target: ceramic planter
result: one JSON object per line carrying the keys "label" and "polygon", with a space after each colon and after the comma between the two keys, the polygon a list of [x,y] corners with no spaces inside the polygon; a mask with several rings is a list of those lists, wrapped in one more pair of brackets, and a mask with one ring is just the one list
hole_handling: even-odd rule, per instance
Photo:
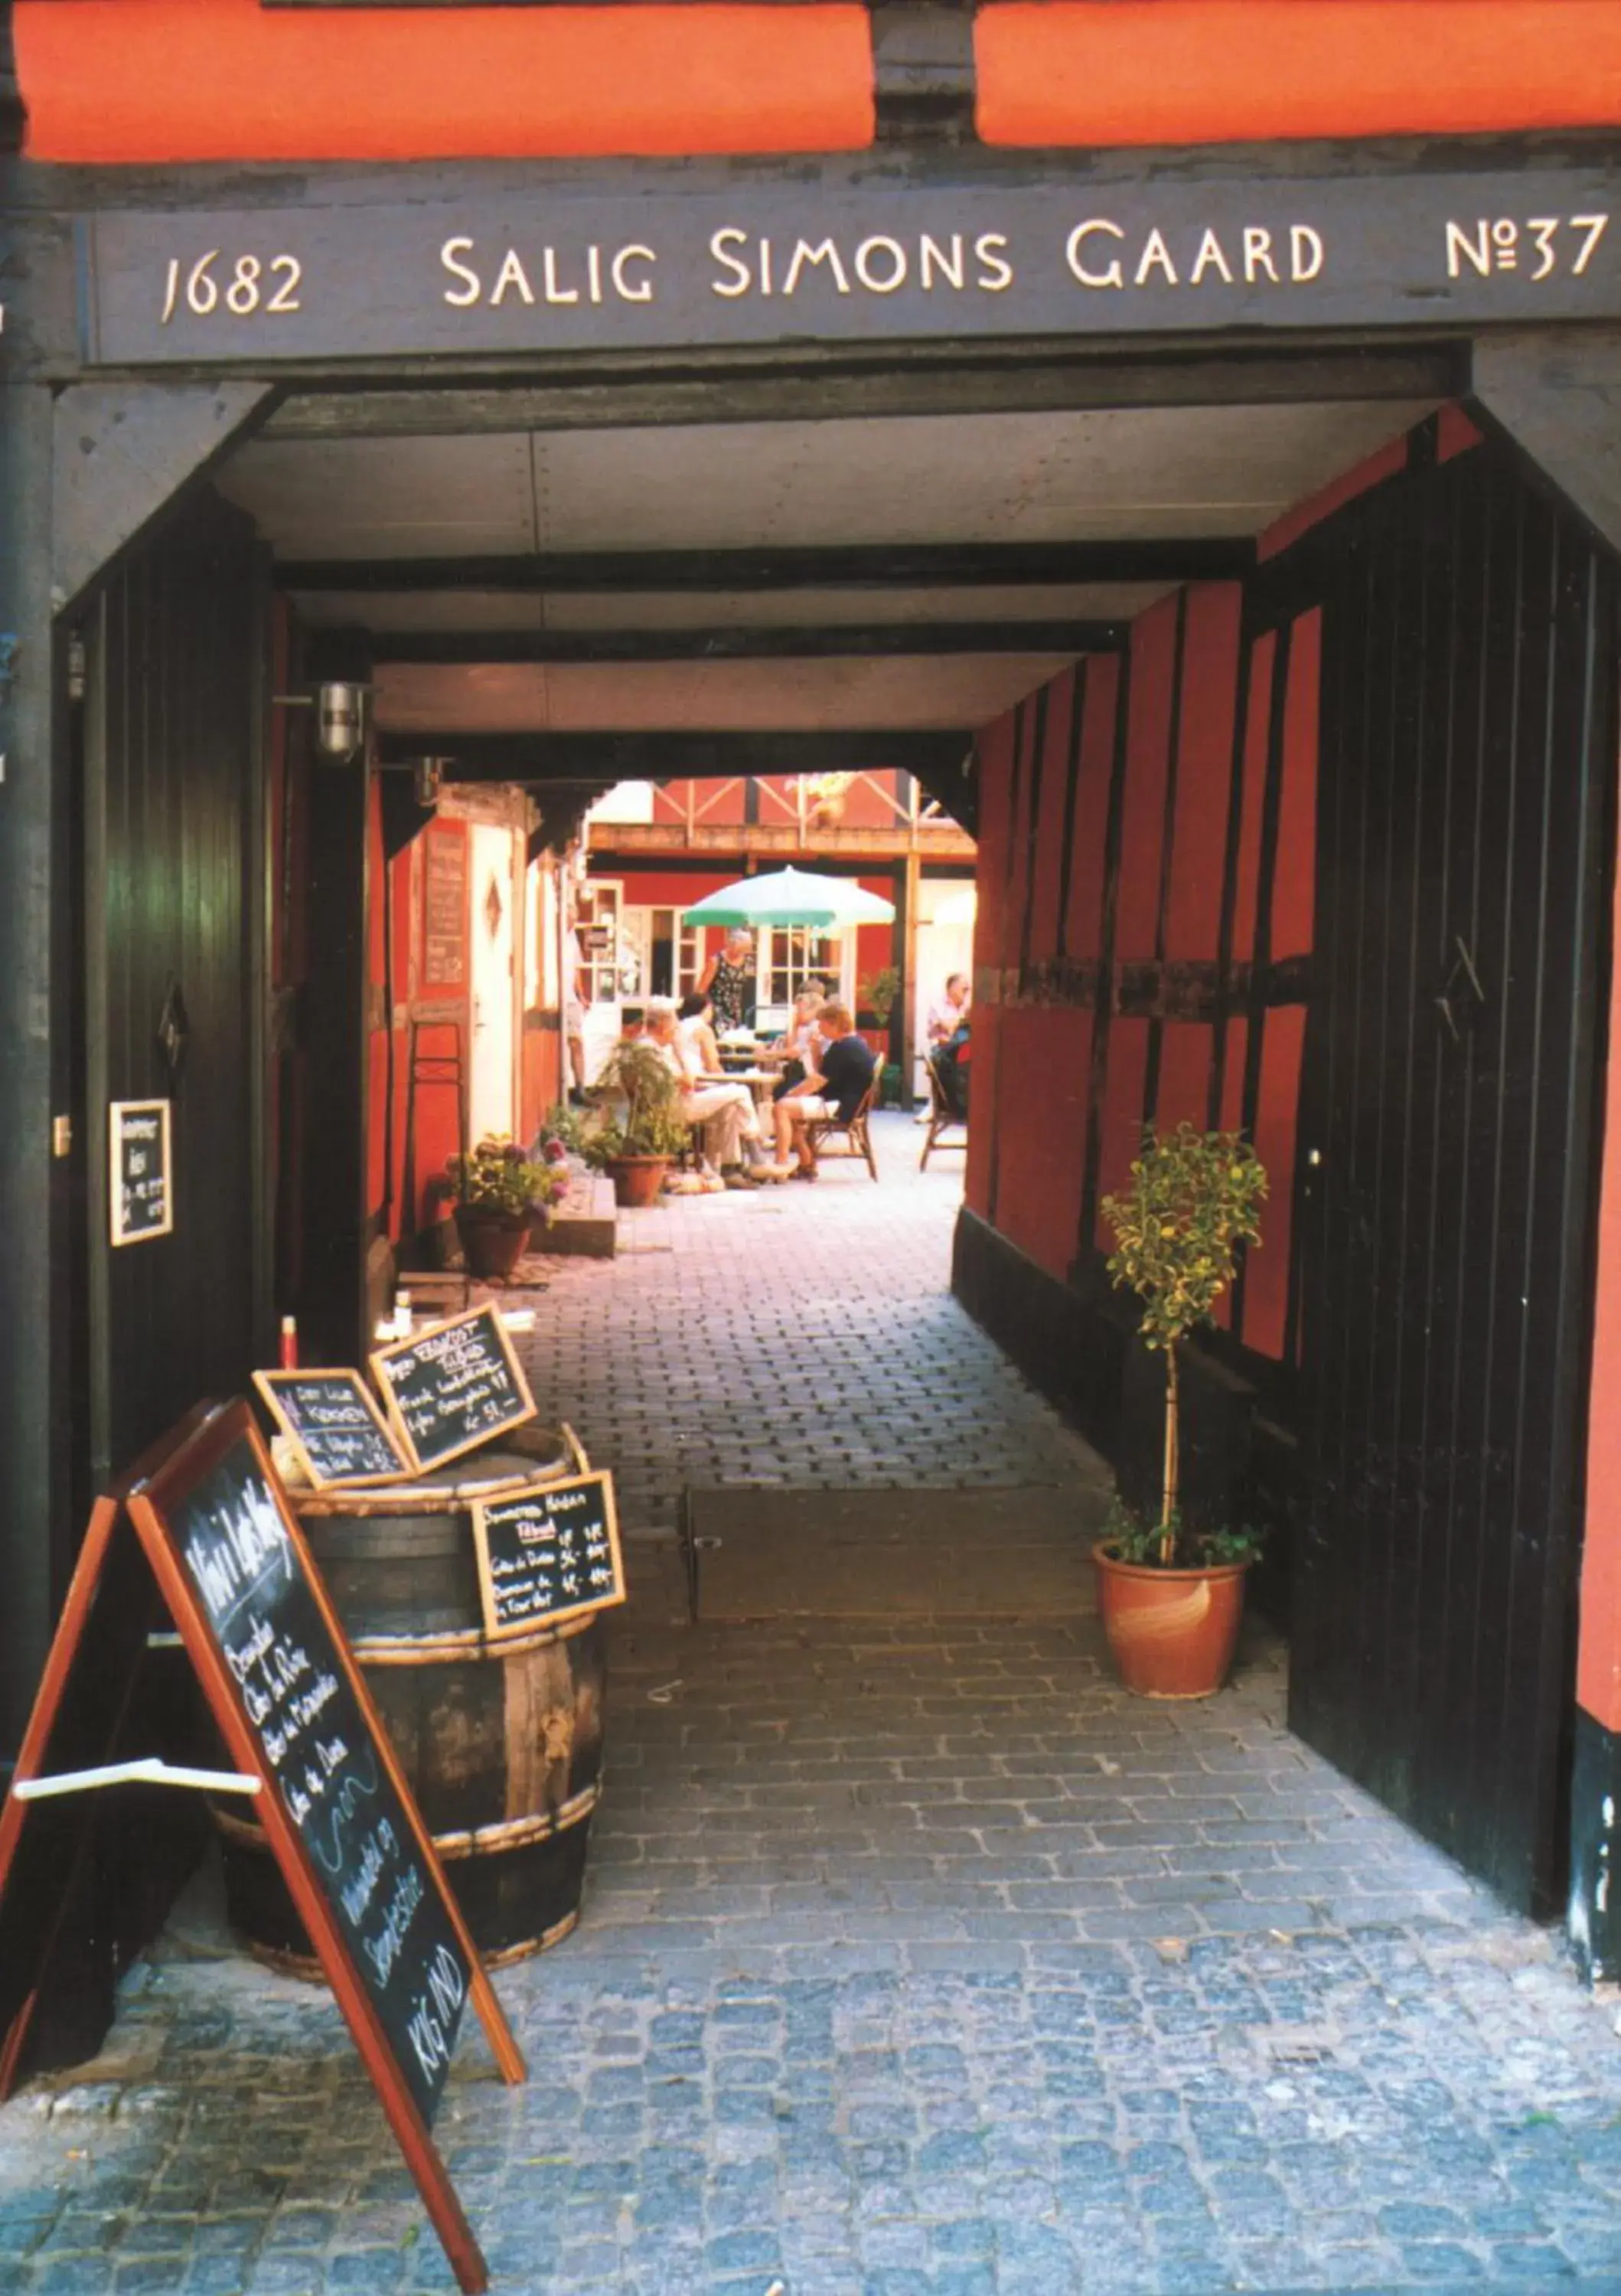
{"label": "ceramic planter", "polygon": [[529,1245],[531,1215],[528,1211],[513,1214],[487,1210],[474,1205],[456,1204],[454,1217],[469,1275],[487,1280],[508,1278]]}
{"label": "ceramic planter", "polygon": [[664,1177],[671,1160],[667,1155],[640,1154],[610,1158],[605,1168],[612,1179],[617,1204],[622,1208],[644,1208],[658,1201]]}
{"label": "ceramic planter", "polygon": [[1189,1569],[1167,1569],[1121,1562],[1104,1540],[1091,1550],[1098,1576],[1101,1614],[1112,1655],[1125,1685],[1141,1694],[1169,1700],[1209,1697],[1223,1685],[1231,1667],[1242,1612],[1247,1561]]}

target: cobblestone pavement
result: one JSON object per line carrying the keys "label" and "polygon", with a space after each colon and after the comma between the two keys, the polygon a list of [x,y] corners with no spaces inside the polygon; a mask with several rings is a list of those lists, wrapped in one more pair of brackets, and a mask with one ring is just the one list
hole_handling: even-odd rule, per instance
{"label": "cobblestone pavement", "polygon": [[926,1175],[915,1170],[922,1131],[894,1116],[875,1128],[882,1178],[875,1186],[858,1160],[830,1160],[815,1188],[790,1184],[723,1197],[670,1198],[654,1210],[621,1216],[621,1256],[616,1263],[559,1259],[525,1358],[543,1417],[569,1419],[594,1455],[613,1464],[624,1521],[631,1534],[673,1529],[680,1484],[788,1483],[793,1485],[1059,1483],[1096,1476],[1096,1462],[948,1296],[953,1222],[962,1187],[962,1153],[937,1151]]}
{"label": "cobblestone pavement", "polygon": [[[475,2035],[462,2046],[437,2132],[501,2290],[556,2296],[1035,2296],[1186,2290],[1621,2286],[1621,2040],[1564,1964],[1557,1938],[1511,1917],[1286,1734],[1281,1651],[1256,1633],[1221,1697],[1190,1708],[1130,1701],[1112,1685],[1093,1620],[1006,1618],[687,1628],[671,1619],[655,1546],[643,1545],[647,1590],[615,1632],[608,1776],[581,1930],[557,1950],[497,1980],[531,2062],[528,2086],[504,2090]],[[626,1475],[634,1527],[656,1533],[679,1480],[1068,1481],[1082,1526],[1100,1504],[1096,1468],[941,1296],[954,1180],[902,1177],[913,1139],[895,1122],[880,1136],[885,1183],[839,1171],[815,1189],[695,1202],[646,1215],[619,1264],[571,1266],[540,1300],[530,1350],[544,1391]],[[128,1980],[122,2015],[101,2061],[0,2111],[0,2290],[305,2292],[446,2289],[452,2282],[329,2003],[230,1954],[196,1907]]]}

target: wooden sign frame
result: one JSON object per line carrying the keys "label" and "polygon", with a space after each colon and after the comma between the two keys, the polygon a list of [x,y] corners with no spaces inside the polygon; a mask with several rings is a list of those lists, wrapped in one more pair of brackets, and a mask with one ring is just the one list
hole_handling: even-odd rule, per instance
{"label": "wooden sign frame", "polygon": [[[258,1781],[256,1813],[464,2295],[479,2296],[488,2286],[487,2268],[371,1995],[361,1978],[243,1702],[243,1694],[177,1549],[171,1518],[239,1445],[247,1444],[342,1675],[407,1826],[422,1871],[468,1971],[468,1995],[506,2082],[524,2080],[526,2066],[443,1872],[386,1732],[313,1561],[245,1398],[192,1416],[165,1439],[119,1490],[98,1500],[26,1735],[18,1775],[37,1776],[95,1599],[109,1541],[120,1522],[131,1524],[240,1775]],[[12,1795],[0,1812],[0,1912],[5,1912],[4,1885],[35,1803]],[[14,2070],[32,1993],[6,2040],[3,2072]]]}
{"label": "wooden sign frame", "polygon": [[[134,1564],[148,1598],[143,1611],[128,1618],[122,1584],[109,1594],[118,1639],[128,1644],[120,1681],[106,1680],[111,1654],[96,1651],[97,1679],[74,1681],[74,1666],[103,1586],[115,1533],[135,1541],[124,1512],[127,1490],[151,1473],[202,1427],[215,1406],[203,1401],[143,1455],[127,1474],[95,1500],[12,1774],[13,1786],[82,1764],[102,1763],[116,1749],[147,1653],[147,1635],[165,1615],[152,1576]],[[0,2103],[10,2097],[21,2074],[29,2032],[48,1979],[68,1898],[93,1841],[95,1803],[87,1796],[58,1805],[49,1815],[12,1792],[0,1801]],[[127,1577],[132,1558],[118,1555],[120,1578]]]}
{"label": "wooden sign frame", "polygon": [[[538,1414],[526,1377],[495,1302],[487,1301],[413,1333],[412,1337],[371,1353],[368,1361],[397,1439],[403,1447],[415,1475],[435,1471],[486,1445],[513,1427],[525,1424]],[[386,1366],[394,1359],[417,1350],[425,1339],[487,1317],[490,1321],[509,1374],[526,1406],[522,1412],[425,1462],[421,1457],[398,1405]]]}
{"label": "wooden sign frame", "polygon": [[[628,1596],[611,1472],[598,1471],[560,1481],[529,1486],[471,1504],[476,1553],[476,1567],[486,1639],[493,1643],[509,1641],[558,1626],[578,1617],[624,1603]],[[553,1498],[564,1491],[582,1488],[589,1484],[601,1487],[616,1591],[607,1595],[597,1595],[561,1610],[505,1623],[500,1620],[494,1590],[486,1516],[488,1508],[502,1508],[528,1498]]]}
{"label": "wooden sign frame", "polygon": [[[410,1459],[400,1448],[398,1433],[357,1370],[348,1366],[257,1370],[250,1374],[256,1391],[293,1450],[313,1489],[384,1488],[408,1481],[414,1472]],[[397,1471],[389,1474],[332,1477],[321,1474],[299,1430],[278,1399],[279,1388],[312,1378],[345,1382],[366,1412],[372,1424],[397,1456]]]}
{"label": "wooden sign frame", "polygon": [[[174,1189],[172,1102],[166,1098],[109,1103],[109,1216],[111,1247],[119,1248],[156,1240],[174,1232]],[[164,1217],[160,1225],[129,1228],[122,1218],[122,1183],[120,1152],[123,1142],[123,1119],[129,1115],[150,1115],[155,1113],[160,1116],[161,1158],[164,1178]]]}

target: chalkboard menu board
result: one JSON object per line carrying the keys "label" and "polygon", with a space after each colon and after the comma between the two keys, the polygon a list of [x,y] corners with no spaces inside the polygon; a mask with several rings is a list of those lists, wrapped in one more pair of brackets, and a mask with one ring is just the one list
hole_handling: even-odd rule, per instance
{"label": "chalkboard menu board", "polygon": [[487,1305],[429,1328],[371,1357],[373,1371],[388,1402],[391,1422],[416,1471],[423,1471],[443,1464],[535,1415],[535,1405],[496,1308]]}
{"label": "chalkboard menu board", "polygon": [[254,1372],[254,1386],[283,1433],[289,1438],[313,1487],[355,1487],[399,1481],[412,1473],[412,1467],[358,1373],[349,1368]]}
{"label": "chalkboard menu board", "polygon": [[165,1507],[166,1527],[230,1671],[242,1713],[262,1753],[265,1774],[302,1844],[309,1866],[419,2112],[430,2120],[444,2083],[469,1990],[472,1964],[446,1906],[443,1882],[419,1839],[375,1726],[361,1704],[352,1663],[312,1589],[309,1561],[251,1431],[245,1428],[201,1476]]}
{"label": "chalkboard menu board", "polygon": [[109,1109],[111,1243],[120,1246],[153,1239],[173,1232],[171,1103],[166,1099],[143,1102],[112,1103]]}
{"label": "chalkboard menu board", "polygon": [[516,1635],[624,1602],[626,1593],[610,1475],[598,1472],[566,1482],[540,1485],[471,1507],[486,1633],[493,1639]]}

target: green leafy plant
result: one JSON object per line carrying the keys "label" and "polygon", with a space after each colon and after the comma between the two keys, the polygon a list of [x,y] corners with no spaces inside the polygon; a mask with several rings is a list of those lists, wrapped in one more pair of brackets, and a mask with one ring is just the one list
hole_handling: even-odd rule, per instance
{"label": "green leafy plant", "polygon": [[[1261,1553],[1265,1533],[1251,1525],[1202,1533],[1191,1531],[1184,1526],[1179,1510],[1173,1510],[1168,1519],[1174,1558],[1183,1566],[1214,1565],[1252,1561]],[[1164,1567],[1166,1522],[1148,1521],[1117,1495],[1111,1501],[1103,1529],[1103,1539],[1123,1562]]]}
{"label": "green leafy plant", "polygon": [[542,1120],[538,1137],[543,1144],[554,1140],[570,1153],[584,1154],[594,1126],[586,1112],[560,1101],[547,1111]]}
{"label": "green leafy plant", "polygon": [[612,1049],[598,1080],[598,1093],[607,1100],[624,1102],[623,1116],[612,1116],[585,1141],[583,1153],[596,1169],[623,1156],[674,1155],[686,1144],[691,1130],[679,1114],[680,1088],[675,1076],[652,1043],[634,1039],[621,1042]]}
{"label": "green leafy plant", "polygon": [[[1107,1265],[1115,1285],[1136,1293],[1140,1305],[1139,1332],[1146,1347],[1167,1357],[1167,1401],[1160,1518],[1148,1538],[1157,1553],[1123,1559],[1153,1560],[1170,1569],[1192,1543],[1182,1530],[1179,1513],[1180,1419],[1178,1345],[1196,1325],[1209,1319],[1214,1304],[1232,1281],[1238,1248],[1260,1242],[1259,1206],[1267,1193],[1267,1176],[1260,1159],[1237,1132],[1199,1132],[1184,1121],[1164,1136],[1148,1126],[1125,1191],[1103,1198],[1101,1211],[1116,1243]],[[1208,1534],[1197,1544],[1207,1551],[1212,1536],[1236,1540],[1246,1533]],[[1190,1561],[1218,1559],[1203,1550]]]}
{"label": "green leafy plant", "polygon": [[555,1201],[567,1191],[567,1173],[529,1160],[523,1149],[505,1136],[488,1135],[469,1154],[454,1153],[446,1161],[458,1204],[472,1210],[518,1218]]}
{"label": "green leafy plant", "polygon": [[861,990],[861,1002],[872,1013],[874,1024],[880,1030],[888,1030],[895,1004],[900,993],[902,983],[899,971],[892,965],[880,968],[873,972]]}

